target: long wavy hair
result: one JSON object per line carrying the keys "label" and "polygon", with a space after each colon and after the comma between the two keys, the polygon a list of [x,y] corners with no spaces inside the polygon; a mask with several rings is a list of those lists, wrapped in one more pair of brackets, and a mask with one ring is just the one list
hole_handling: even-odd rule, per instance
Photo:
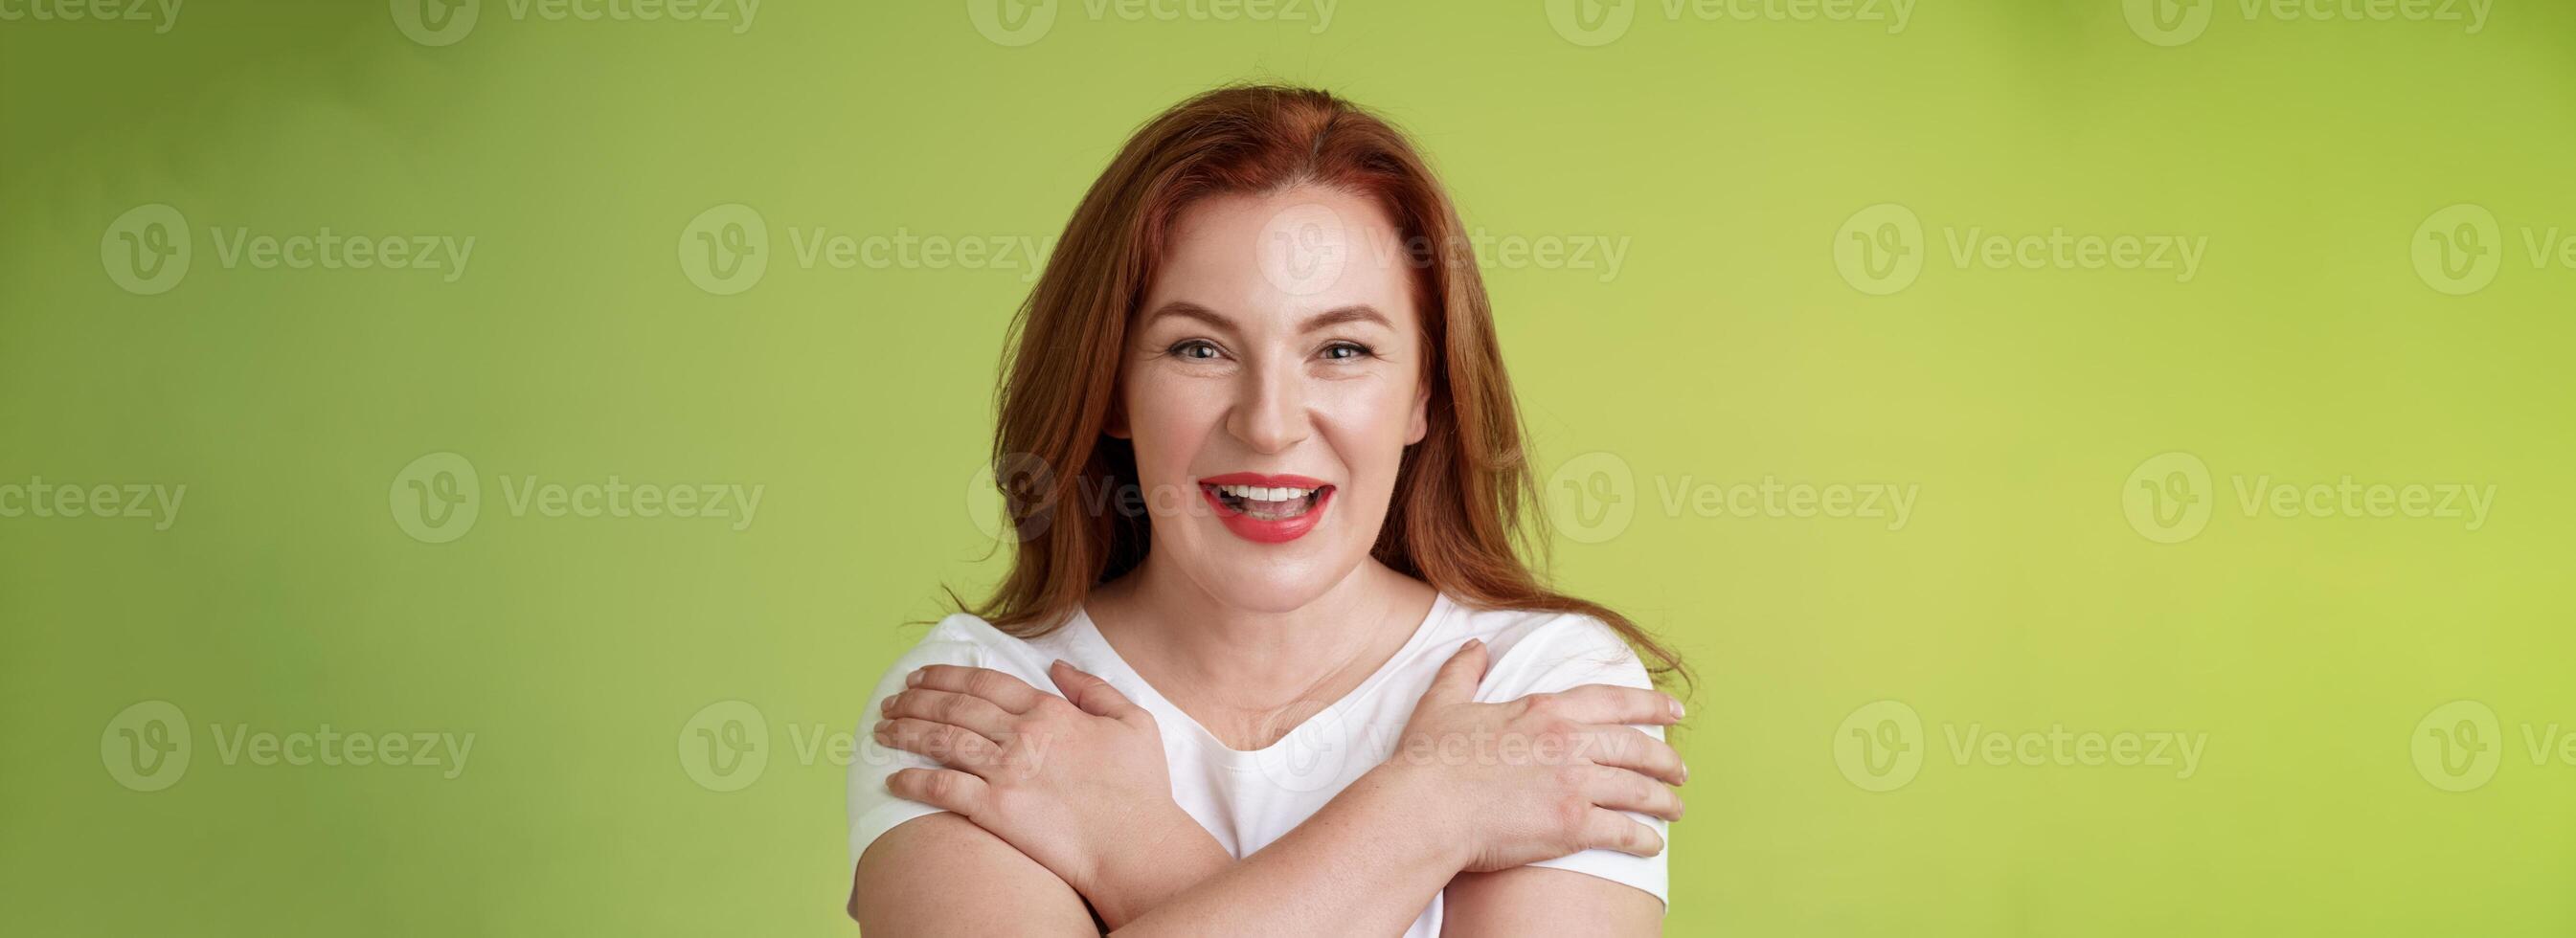
{"label": "long wavy hair", "polygon": [[1428,433],[1404,452],[1386,521],[1372,548],[1372,557],[1473,607],[1571,612],[1595,617],[1622,634],[1660,684],[1691,679],[1673,650],[1617,611],[1551,590],[1524,557],[1527,550],[1545,564],[1549,534],[1476,259],[1452,203],[1414,146],[1386,121],[1323,90],[1268,85],[1222,87],[1185,100],[1143,125],[1089,189],[1010,328],[997,392],[993,471],[1018,546],[1006,577],[982,604],[958,604],[1010,634],[1031,638],[1061,626],[1095,588],[1138,567],[1150,548],[1150,525],[1131,497],[1139,485],[1130,442],[1103,433],[1116,408],[1125,336],[1161,260],[1178,214],[1196,200],[1218,194],[1263,194],[1303,185],[1331,187],[1377,202],[1401,229],[1425,332]]}

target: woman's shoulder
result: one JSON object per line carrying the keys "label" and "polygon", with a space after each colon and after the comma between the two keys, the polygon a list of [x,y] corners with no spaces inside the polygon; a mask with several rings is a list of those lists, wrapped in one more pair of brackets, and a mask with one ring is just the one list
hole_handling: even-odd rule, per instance
{"label": "woman's shoulder", "polygon": [[1614,683],[1651,686],[1642,661],[1618,631],[1595,615],[1542,609],[1473,607],[1452,599],[1459,613],[1456,640],[1482,638],[1492,653],[1489,678],[1516,679],[1533,683],[1553,683],[1562,679],[1578,683]]}
{"label": "woman's shoulder", "polygon": [[1049,662],[1064,656],[1062,646],[1067,630],[1062,627],[1034,639],[1009,633],[983,618],[970,612],[958,611],[939,619],[911,648],[899,656],[887,672],[892,677],[927,665],[942,664],[989,668],[1025,677],[1032,674],[1044,674]]}

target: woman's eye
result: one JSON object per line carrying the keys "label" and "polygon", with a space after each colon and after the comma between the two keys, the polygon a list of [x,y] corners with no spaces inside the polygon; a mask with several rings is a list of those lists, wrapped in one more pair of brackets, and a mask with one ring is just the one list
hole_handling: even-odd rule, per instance
{"label": "woman's eye", "polygon": [[1323,356],[1329,360],[1349,360],[1367,357],[1373,353],[1369,348],[1351,342],[1339,342],[1328,346],[1323,351]]}
{"label": "woman's eye", "polygon": [[1168,353],[1176,357],[1188,360],[1205,360],[1217,357],[1219,353],[1214,345],[1204,340],[1184,340],[1172,346]]}

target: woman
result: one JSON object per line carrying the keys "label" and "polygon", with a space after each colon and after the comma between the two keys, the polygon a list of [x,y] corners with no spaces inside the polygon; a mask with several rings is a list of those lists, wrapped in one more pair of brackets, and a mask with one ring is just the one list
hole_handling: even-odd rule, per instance
{"label": "woman", "polygon": [[1475,259],[1446,196],[1407,140],[1382,121],[1320,90],[1237,86],[1187,100],[1143,127],[1089,191],[1020,317],[999,401],[996,467],[1021,542],[1008,577],[985,605],[946,618],[886,673],[869,705],[878,719],[851,770],[852,913],[866,933],[1322,934],[1650,933],[1659,930],[1665,897],[1664,824],[1680,816],[1681,759],[1661,738],[1682,704],[1652,689],[1650,674],[1678,670],[1672,654],[1615,612],[1546,590],[1515,552],[1534,492]]}

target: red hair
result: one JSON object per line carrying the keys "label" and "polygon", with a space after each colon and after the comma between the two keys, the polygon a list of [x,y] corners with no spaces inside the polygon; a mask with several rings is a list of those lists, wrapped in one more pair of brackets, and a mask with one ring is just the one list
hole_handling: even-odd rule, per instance
{"label": "red hair", "polygon": [[1150,284],[1180,211],[1199,199],[1218,194],[1264,194],[1302,185],[1332,187],[1376,202],[1396,225],[1412,262],[1426,350],[1427,434],[1404,452],[1387,517],[1371,556],[1471,606],[1591,615],[1621,633],[1657,677],[1689,676],[1672,650],[1618,612],[1549,589],[1523,558],[1524,547],[1545,555],[1548,533],[1475,256],[1448,196],[1409,141],[1385,120],[1321,90],[1261,85],[1220,88],[1183,101],[1142,126],[1090,188],[1068,223],[1039,281],[1013,320],[997,401],[994,472],[1019,543],[1008,574],[986,602],[966,608],[1008,633],[1029,638],[1058,628],[1094,588],[1138,567],[1150,546],[1150,526],[1141,511],[1102,510],[1139,486],[1130,443],[1103,433],[1114,410],[1126,332]]}

